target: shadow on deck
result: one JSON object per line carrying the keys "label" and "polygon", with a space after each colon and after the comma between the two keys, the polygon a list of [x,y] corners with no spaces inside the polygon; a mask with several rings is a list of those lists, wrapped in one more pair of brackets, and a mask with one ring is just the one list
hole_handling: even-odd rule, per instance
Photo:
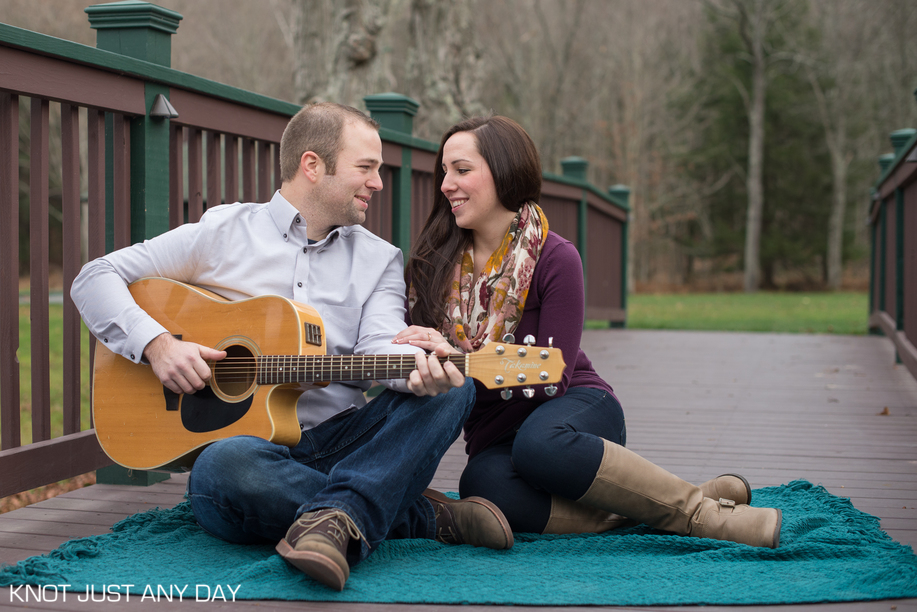
{"label": "shadow on deck", "polygon": [[[604,330],[584,332],[583,346],[598,372],[612,384],[627,413],[628,447],[687,480],[699,483],[724,472],[741,472],[756,489],[802,479],[819,484],[835,495],[849,497],[856,508],[879,517],[883,529],[894,539],[917,549],[917,383],[903,366],[895,365],[894,349],[887,339],[878,337],[829,336],[660,331]],[[170,507],[183,499],[185,476],[179,476],[145,489],[98,484],[0,516],[0,563],[10,563],[52,550],[67,539],[107,532],[109,526],[130,514],[158,506]],[[344,610],[377,611],[403,609],[404,605],[260,601],[241,601],[209,605],[240,610]],[[432,485],[441,490],[456,490],[465,459],[462,442],[457,441],[443,460]],[[143,604],[22,603],[10,600],[9,589],[0,589],[0,609],[113,609]],[[815,605],[818,610],[917,611],[917,599]],[[767,606],[768,610],[811,610],[813,605]],[[758,610],[766,607],[712,607],[708,610]],[[193,603],[159,603],[159,609],[193,605]],[[425,610],[454,610],[455,606],[417,606]],[[493,607],[463,605],[462,610],[482,611]],[[683,608],[652,608],[604,608],[609,609],[672,610]],[[537,608],[541,612],[574,608]]]}

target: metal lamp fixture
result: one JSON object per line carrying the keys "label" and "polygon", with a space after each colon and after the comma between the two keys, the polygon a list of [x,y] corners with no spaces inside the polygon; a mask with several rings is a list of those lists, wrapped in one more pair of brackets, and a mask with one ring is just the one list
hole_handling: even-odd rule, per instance
{"label": "metal lamp fixture", "polygon": [[157,94],[149,114],[150,117],[161,118],[167,118],[171,119],[178,118],[178,113],[166,97],[162,94]]}

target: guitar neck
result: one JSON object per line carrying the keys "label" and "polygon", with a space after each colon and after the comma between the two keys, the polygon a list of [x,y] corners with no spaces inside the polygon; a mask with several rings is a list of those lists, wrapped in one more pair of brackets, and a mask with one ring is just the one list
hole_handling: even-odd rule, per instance
{"label": "guitar neck", "polygon": [[[258,356],[256,360],[256,382],[261,385],[272,385],[294,383],[332,382],[401,379],[406,379],[416,367],[415,355],[292,355]],[[468,356],[463,354],[453,354],[443,357],[438,357],[440,363],[451,362],[467,376],[468,372]]]}

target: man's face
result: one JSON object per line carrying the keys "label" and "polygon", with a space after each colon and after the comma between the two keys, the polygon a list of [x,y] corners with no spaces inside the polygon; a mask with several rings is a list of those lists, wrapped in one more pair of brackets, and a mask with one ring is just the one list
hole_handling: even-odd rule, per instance
{"label": "man's face", "polygon": [[344,146],[338,156],[334,175],[324,174],[314,193],[318,205],[329,225],[353,225],[363,223],[366,217],[366,211],[373,192],[381,190],[383,186],[379,172],[382,162],[382,144],[378,132],[366,124],[348,121],[344,127],[342,137]]}

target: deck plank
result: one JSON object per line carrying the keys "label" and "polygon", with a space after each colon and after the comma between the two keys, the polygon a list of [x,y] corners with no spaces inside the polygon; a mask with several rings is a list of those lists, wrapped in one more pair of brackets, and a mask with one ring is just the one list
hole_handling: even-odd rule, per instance
{"label": "deck plank", "polygon": [[[627,413],[628,447],[684,478],[697,483],[721,473],[736,471],[746,476],[755,488],[804,479],[825,486],[830,493],[849,498],[856,508],[879,517],[884,530],[897,541],[917,547],[917,382],[895,361],[893,347],[886,338],[870,337],[617,330],[585,331],[582,344],[599,372],[612,384]],[[51,550],[61,538],[106,533],[114,523],[132,513],[153,507],[170,507],[183,499],[187,473],[145,488],[97,485],[0,516],[0,564]],[[712,611],[846,612],[917,611],[917,599],[851,603],[784,606],[704,607]],[[407,608],[403,605],[263,601],[251,602],[207,603],[207,610],[281,610],[385,612]],[[8,589],[0,589],[0,610],[121,610],[150,602],[18,602]],[[431,485],[442,490],[456,490],[465,458],[461,439],[450,448]],[[157,610],[184,610],[195,602],[160,601]],[[603,609],[676,612],[684,607],[599,608]],[[598,608],[537,607],[538,612],[591,610]],[[456,606],[424,605],[421,609],[453,612]],[[492,610],[493,606],[462,606],[469,612]]]}

